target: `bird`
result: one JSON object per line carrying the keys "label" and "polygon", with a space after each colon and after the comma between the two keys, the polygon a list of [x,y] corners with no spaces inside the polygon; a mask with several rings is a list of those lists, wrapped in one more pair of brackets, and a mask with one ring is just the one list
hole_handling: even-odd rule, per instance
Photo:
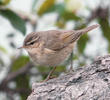
{"label": "bird", "polygon": [[49,80],[56,67],[57,66],[62,63],[69,57],[73,50],[75,44],[82,35],[98,27],[100,25],[96,24],[94,25],[92,25],[82,29],[76,30],[51,30],[35,32],[32,32],[25,37],[23,44],[24,45],[19,48],[19,49],[23,48],[27,51],[29,55],[32,60],[36,65],[49,66],[49,67],[52,66],[53,68],[50,72],[46,79],[45,79],[46,81]]}

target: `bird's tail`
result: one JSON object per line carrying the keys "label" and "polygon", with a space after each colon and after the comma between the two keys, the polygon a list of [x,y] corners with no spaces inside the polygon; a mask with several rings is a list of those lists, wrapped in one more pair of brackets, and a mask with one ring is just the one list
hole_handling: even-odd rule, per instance
{"label": "bird's tail", "polygon": [[98,27],[100,25],[97,24],[95,25],[93,25],[83,29],[77,31],[78,33],[82,33],[82,34],[92,30]]}
{"label": "bird's tail", "polygon": [[77,40],[84,34],[98,27],[100,25],[97,24],[95,25],[93,25],[80,30],[76,30],[72,37],[73,37],[72,42],[76,41]]}
{"label": "bird's tail", "polygon": [[93,25],[83,29],[79,30],[74,30],[65,32],[65,34],[62,34],[62,39],[64,44],[66,45],[66,44],[74,42],[78,40],[81,36],[89,31],[90,31],[98,27],[100,25],[97,24],[95,25]]}

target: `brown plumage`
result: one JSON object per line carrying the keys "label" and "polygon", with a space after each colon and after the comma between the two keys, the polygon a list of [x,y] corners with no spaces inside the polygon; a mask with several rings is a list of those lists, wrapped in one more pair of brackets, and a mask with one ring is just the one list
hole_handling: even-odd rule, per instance
{"label": "brown plumage", "polygon": [[68,56],[72,53],[74,44],[81,36],[87,32],[92,30],[93,29],[97,28],[100,25],[94,25],[90,26],[86,28],[79,30],[70,30],[66,31],[56,30],[43,31],[37,32],[33,32],[27,35],[25,39],[22,47],[20,47],[26,49],[26,50],[30,56],[33,62],[40,65],[47,66],[52,66],[54,67],[52,71],[49,74],[45,81],[47,81],[48,80],[55,69],[57,65],[61,64],[67,57],[68,59]]}
{"label": "brown plumage", "polygon": [[90,26],[86,28],[79,30],[71,30],[67,31],[57,30],[41,31],[39,32],[33,32],[27,35],[24,41],[23,47],[21,48],[25,48],[28,52],[34,63],[45,66],[54,66],[58,65],[64,61],[71,53],[72,52],[74,43],[84,34],[89,31],[93,29],[98,27],[100,25],[93,25],[91,26]]}

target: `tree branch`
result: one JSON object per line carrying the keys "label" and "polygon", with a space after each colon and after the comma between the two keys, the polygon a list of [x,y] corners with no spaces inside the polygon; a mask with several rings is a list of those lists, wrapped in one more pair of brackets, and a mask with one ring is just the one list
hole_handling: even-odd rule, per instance
{"label": "tree branch", "polygon": [[29,100],[110,100],[110,55],[105,55],[107,56],[99,57],[90,65],[87,65],[82,67],[76,71],[59,77],[57,78],[55,78],[43,83],[34,83],[32,86],[32,92],[28,98],[26,99]]}
{"label": "tree branch", "polygon": [[20,68],[20,69],[15,72],[11,72],[6,76],[8,77],[4,77],[6,78],[1,82],[0,87],[0,91],[4,91],[8,92],[8,90],[12,92],[14,92],[17,90],[14,91],[14,89],[11,89],[7,87],[7,84],[11,81],[13,80],[20,75],[26,74],[33,66],[32,63],[29,62],[29,63],[25,65],[25,66]]}

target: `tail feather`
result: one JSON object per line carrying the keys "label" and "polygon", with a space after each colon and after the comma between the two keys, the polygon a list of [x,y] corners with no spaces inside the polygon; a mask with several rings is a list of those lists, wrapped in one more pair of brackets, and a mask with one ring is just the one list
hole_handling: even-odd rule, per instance
{"label": "tail feather", "polygon": [[72,42],[74,42],[79,39],[82,35],[98,27],[100,25],[97,24],[95,25],[93,25],[86,28],[80,30],[76,30],[75,34],[73,34],[73,37]]}
{"label": "tail feather", "polygon": [[77,41],[81,36],[89,31],[90,31],[98,27],[100,25],[97,24],[95,25],[93,25],[83,29],[79,30],[68,31],[68,32],[62,35],[62,39],[65,45],[66,44],[71,43]]}
{"label": "tail feather", "polygon": [[100,26],[97,24],[95,25],[93,25],[80,30],[78,30],[79,34],[81,31],[82,34],[90,31]]}

